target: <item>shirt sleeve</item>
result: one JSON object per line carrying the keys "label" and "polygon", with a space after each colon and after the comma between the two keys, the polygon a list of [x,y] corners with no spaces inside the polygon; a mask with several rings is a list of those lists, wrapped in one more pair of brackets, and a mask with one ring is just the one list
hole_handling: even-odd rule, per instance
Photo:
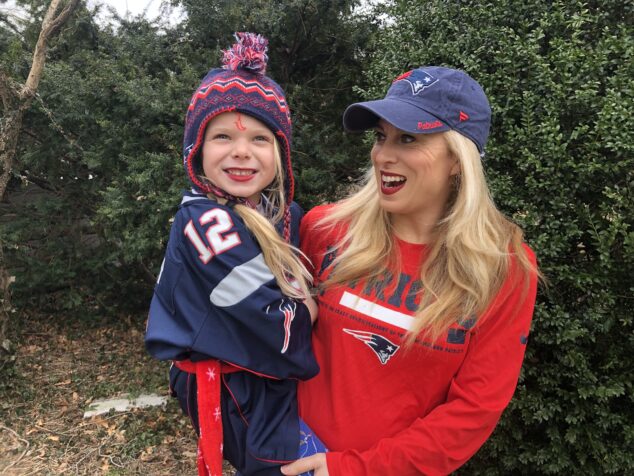
{"label": "shirt sleeve", "polygon": [[317,373],[318,368],[313,356],[310,338],[311,328],[309,312],[304,304],[283,295],[272,273],[266,264],[259,245],[236,214],[229,207],[193,205],[181,208],[174,222],[166,255],[150,310],[146,340],[148,351],[158,358],[179,360],[185,358],[196,360],[215,358],[264,376],[276,378],[308,378]]}
{"label": "shirt sleeve", "polygon": [[[380,440],[368,451],[344,451],[327,453],[328,470],[331,476],[355,476],[380,474],[386,476],[421,475],[446,475],[463,465],[481,446],[491,434],[514,393],[523,360],[536,297],[537,279],[536,274],[531,272],[527,279],[512,279],[519,274],[512,266],[510,277],[479,324],[474,328],[464,362],[452,381],[448,390],[446,401],[393,437]],[[535,262],[534,254],[526,247],[530,259]]]}

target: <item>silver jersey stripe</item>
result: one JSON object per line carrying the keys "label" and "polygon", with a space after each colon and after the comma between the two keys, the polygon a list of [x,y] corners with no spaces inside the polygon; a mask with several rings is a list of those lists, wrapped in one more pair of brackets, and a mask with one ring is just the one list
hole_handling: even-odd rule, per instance
{"label": "silver jersey stripe", "polygon": [[237,304],[250,295],[267,282],[271,281],[274,277],[264,260],[263,256],[261,253],[252,259],[234,268],[215,288],[210,295],[210,300],[213,305],[220,307],[228,307]]}

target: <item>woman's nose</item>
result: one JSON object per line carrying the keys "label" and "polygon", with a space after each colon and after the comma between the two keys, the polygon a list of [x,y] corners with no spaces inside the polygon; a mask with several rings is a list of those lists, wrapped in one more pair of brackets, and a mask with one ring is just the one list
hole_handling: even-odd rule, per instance
{"label": "woman's nose", "polygon": [[395,149],[388,144],[385,143],[381,144],[377,144],[373,147],[372,152],[372,157],[375,163],[380,164],[394,163],[396,160],[396,156]]}

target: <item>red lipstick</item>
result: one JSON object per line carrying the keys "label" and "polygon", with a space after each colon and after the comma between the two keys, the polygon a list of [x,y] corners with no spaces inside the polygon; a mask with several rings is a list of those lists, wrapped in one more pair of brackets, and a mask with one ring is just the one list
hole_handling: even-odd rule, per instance
{"label": "red lipstick", "polygon": [[232,169],[225,169],[225,172],[230,179],[237,182],[246,182],[252,180],[255,176],[257,171],[253,169],[230,168]]}
{"label": "red lipstick", "polygon": [[386,195],[390,195],[394,194],[403,188],[406,182],[406,178],[402,175],[385,172],[381,170],[380,174],[381,180],[380,182],[381,186],[381,192]]}

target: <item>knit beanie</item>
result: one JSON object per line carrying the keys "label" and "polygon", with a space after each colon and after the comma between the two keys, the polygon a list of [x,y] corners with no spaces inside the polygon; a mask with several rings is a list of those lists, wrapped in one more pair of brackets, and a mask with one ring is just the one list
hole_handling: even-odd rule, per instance
{"label": "knit beanie", "polygon": [[260,35],[238,31],[235,35],[237,42],[229,49],[223,52],[222,68],[215,68],[209,71],[193,95],[186,114],[183,151],[185,170],[194,190],[205,194],[210,193],[237,203],[249,204],[244,198],[230,196],[227,192],[200,178],[204,175],[202,165],[202,145],[207,124],[216,116],[225,112],[240,112],[256,118],[267,126],[274,134],[280,146],[282,167],[284,176],[285,214],[285,223],[290,221],[288,209],[293,199],[294,191],[294,182],[291,164],[291,118],[283,90],[276,82],[266,75],[268,40]]}

